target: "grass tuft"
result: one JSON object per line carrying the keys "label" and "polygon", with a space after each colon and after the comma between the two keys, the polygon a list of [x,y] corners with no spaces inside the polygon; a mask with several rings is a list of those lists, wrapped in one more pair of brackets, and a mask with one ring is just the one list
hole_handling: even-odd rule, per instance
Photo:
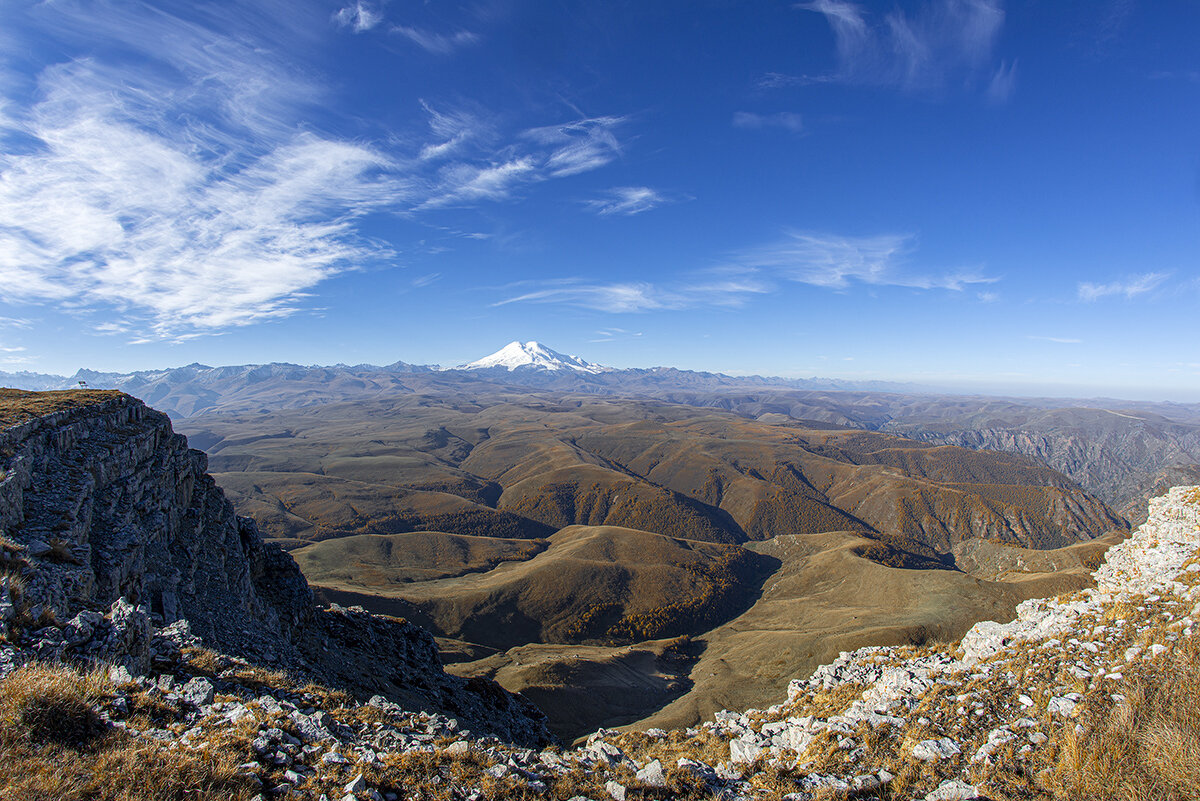
{"label": "grass tuft", "polygon": [[102,696],[102,683],[98,673],[82,674],[67,667],[36,664],[19,668],[0,684],[0,722],[3,726],[3,740],[16,738],[36,747],[50,743],[77,748],[87,748],[105,729],[95,710]]}
{"label": "grass tuft", "polygon": [[134,801],[141,799],[205,801],[225,800],[247,801],[259,791],[255,780],[237,771],[241,755],[232,747],[192,751],[132,737],[103,723],[96,710],[105,698],[117,692],[103,671],[81,672],[65,665],[38,664],[23,667],[0,681],[0,798],[51,799],[58,801]]}
{"label": "grass tuft", "polygon": [[1126,699],[1106,709],[1094,710],[1083,722],[1083,732],[1068,727],[1061,735],[1061,752],[1054,776],[1057,793],[1070,798],[1152,799],[1200,799],[1200,720],[1194,714],[1195,701],[1200,697],[1200,644],[1190,638],[1131,677],[1122,692]]}

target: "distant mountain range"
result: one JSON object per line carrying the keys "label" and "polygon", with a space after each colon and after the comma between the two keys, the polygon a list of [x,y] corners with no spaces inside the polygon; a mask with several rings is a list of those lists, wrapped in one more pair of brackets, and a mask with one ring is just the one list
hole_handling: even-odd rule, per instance
{"label": "distant mountain range", "polygon": [[729,375],[664,367],[623,369],[600,365],[557,351],[535,341],[513,342],[492,354],[460,366],[420,365],[399,361],[383,366],[364,364],[355,365],[309,366],[281,363],[213,367],[197,363],[175,368],[118,373],[79,369],[72,377],[28,372],[0,373],[0,385],[27,390],[75,389],[82,385],[92,388],[122,390],[177,418],[218,411],[272,410],[357,399],[466,382],[481,390],[479,383],[608,394],[643,393],[677,389],[706,390],[773,388],[852,391],[919,392],[929,388],[903,383],[814,378],[806,379]]}
{"label": "distant mountain range", "polygon": [[307,366],[280,363],[215,367],[199,364],[161,370],[111,373],[82,369],[71,377],[24,372],[0,374],[0,385],[35,390],[78,388],[81,382],[92,388],[120,389],[181,420],[199,415],[260,413],[410,394],[456,396],[464,394],[553,392],[655,399],[660,402],[728,410],[747,418],[771,422],[802,421],[893,433],[927,442],[1012,452],[1031,457],[1065,474],[1138,522],[1146,498],[1174,484],[1200,482],[1200,404],[1156,403],[1108,399],[1012,398],[939,394],[926,387],[892,382],[738,376],[663,367],[622,369],[596,364],[535,342],[512,342],[490,355],[455,368],[416,364]]}

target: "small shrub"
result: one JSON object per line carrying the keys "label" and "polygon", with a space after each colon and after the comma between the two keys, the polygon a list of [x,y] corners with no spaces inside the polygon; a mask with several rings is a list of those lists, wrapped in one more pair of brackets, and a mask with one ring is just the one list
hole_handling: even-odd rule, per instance
{"label": "small shrub", "polygon": [[50,549],[45,556],[49,561],[61,564],[83,565],[82,561],[74,554],[73,549],[70,543],[59,538],[51,538],[48,543]]}
{"label": "small shrub", "polygon": [[94,709],[102,695],[103,684],[99,674],[81,674],[68,667],[36,664],[21,668],[0,682],[0,723],[3,727],[3,739],[17,738],[36,746],[51,743],[79,748],[87,747],[104,729]]}

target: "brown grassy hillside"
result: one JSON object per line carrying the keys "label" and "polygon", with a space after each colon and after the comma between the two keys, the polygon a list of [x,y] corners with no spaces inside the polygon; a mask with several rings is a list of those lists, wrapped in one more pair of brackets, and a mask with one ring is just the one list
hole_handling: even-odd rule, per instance
{"label": "brown grassy hillside", "polygon": [[464,536],[435,532],[413,532],[393,535],[364,535],[327,540],[297,550],[292,553],[310,583],[373,592],[391,585],[448,578],[490,570],[503,562],[528,560],[547,548],[547,541]]}
{"label": "brown grassy hillside", "polygon": [[[773,561],[736,546],[682,540],[640,531],[611,527],[569,526],[548,539],[548,547],[523,562],[507,562],[490,571],[410,584],[394,582],[393,575],[409,573],[430,562],[418,551],[392,551],[389,571],[322,568],[319,585],[335,590],[371,593],[383,599],[401,599],[411,605],[410,617],[443,635],[504,649],[530,642],[626,642],[667,637],[708,629],[742,610],[751,601],[762,575],[769,571]],[[303,565],[313,559],[303,549],[295,553]],[[326,543],[312,548],[329,549]]]}
{"label": "brown grassy hillside", "polygon": [[585,397],[528,395],[452,398],[421,396],[280,412],[266,417],[195,418],[184,427],[208,448],[223,487],[273,536],[317,539],[354,534],[433,530],[506,537],[544,536],[566,525],[617,525],[684,538],[732,542],[843,529],[902,538],[908,549],[929,555],[948,552],[956,542],[973,536],[1032,547],[1055,547],[1090,538],[1124,522],[1058,474],[1021,457],[928,445],[872,432],[816,429],[789,422],[774,425],[715,411],[654,402]]}

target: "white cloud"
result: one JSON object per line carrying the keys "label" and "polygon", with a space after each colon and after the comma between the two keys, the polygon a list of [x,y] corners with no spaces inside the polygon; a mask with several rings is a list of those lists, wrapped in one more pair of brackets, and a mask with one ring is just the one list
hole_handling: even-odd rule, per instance
{"label": "white cloud", "polygon": [[537,143],[551,148],[544,165],[546,172],[552,176],[561,177],[592,170],[607,164],[620,155],[621,146],[615,134],[616,128],[626,121],[623,117],[605,116],[578,120],[567,124],[534,128],[524,132],[524,137]]}
{"label": "white cloud", "polygon": [[1000,280],[970,269],[938,273],[921,273],[906,269],[906,259],[915,249],[915,237],[908,235],[884,235],[857,238],[790,231],[785,240],[739,253],[731,266],[702,272],[670,282],[629,281],[607,282],[567,279],[512,285],[532,288],[493,303],[497,306],[513,303],[558,303],[608,312],[642,312],[707,307],[739,307],[756,295],[772,292],[782,280],[837,290],[849,289],[855,283],[879,286],[896,286],[922,290],[937,289],[963,291],[978,284],[990,284]]}
{"label": "white cloud", "polygon": [[[533,183],[570,176],[604,167],[620,154],[621,146],[614,130],[625,121],[620,117],[596,117],[577,120],[559,125],[538,127],[522,131],[516,141],[505,147],[487,149],[478,159],[470,159],[460,146],[475,138],[491,138],[494,134],[489,133],[488,137],[453,133],[449,142],[457,141],[453,148],[457,159],[439,167],[436,175],[428,182],[427,197],[417,208],[433,208],[508,199],[520,188]],[[476,120],[456,126],[442,122],[443,135],[452,131],[488,130],[485,124]],[[429,151],[428,146],[421,151],[424,157]]]}
{"label": "white cloud", "polygon": [[354,235],[352,220],[372,209],[397,202],[408,190],[394,175],[391,161],[368,146],[300,131],[298,108],[317,94],[264,49],[161,14],[128,19],[116,10],[113,17],[96,15],[103,33],[123,40],[158,68],[76,59],[43,70],[34,99],[10,114],[9,122],[38,146],[0,156],[0,299],[11,302],[56,302],[69,309],[98,309],[140,337],[174,338],[291,314],[314,285],[382,252]]}
{"label": "white cloud", "polygon": [[539,288],[496,302],[495,306],[517,303],[559,303],[612,313],[626,313],[684,309],[704,306],[737,307],[744,304],[749,296],[770,291],[769,285],[752,277],[728,278],[700,276],[697,281],[672,285],[664,285],[639,281],[603,283],[590,283],[575,279],[566,279],[543,282]]}
{"label": "white cloud", "polygon": [[735,127],[749,129],[779,128],[794,133],[802,133],[804,129],[801,115],[791,112],[781,112],[770,114],[761,114],[739,111],[734,114],[732,122]]}
{"label": "white cloud", "polygon": [[1069,338],[1038,335],[1027,335],[1026,339],[1050,342],[1058,344],[1081,344],[1083,340],[1076,338]]}
{"label": "white cloud", "polygon": [[1169,277],[1169,273],[1154,272],[1131,276],[1126,279],[1105,284],[1086,282],[1079,283],[1077,290],[1079,299],[1086,302],[1092,302],[1104,297],[1113,296],[1123,296],[1130,299],[1149,292],[1155,289]]}
{"label": "white cloud", "polygon": [[508,198],[514,187],[534,177],[537,173],[534,161],[529,157],[522,157],[506,162],[481,166],[463,163],[457,163],[446,167],[440,173],[437,187],[431,197],[422,204],[422,208],[471,203],[482,200],[497,201]]}
{"label": "white cloud", "polygon": [[604,343],[616,341],[624,339],[635,339],[643,336],[643,332],[635,332],[620,328],[605,328],[597,330],[594,334],[594,338],[587,341],[593,343]]}
{"label": "white cloud", "polygon": [[595,212],[603,216],[614,215],[623,215],[628,216],[648,211],[669,201],[653,188],[640,187],[616,187],[609,190],[603,198],[586,201],[586,205]]}
{"label": "white cloud", "polygon": [[781,241],[749,250],[739,255],[738,263],[750,267],[767,269],[782,279],[833,289],[846,289],[854,282],[875,285],[888,285],[924,289],[943,289],[961,291],[972,285],[993,283],[998,279],[982,275],[976,270],[959,270],[937,274],[914,273],[904,268],[906,259],[915,249],[915,237],[911,235],[881,235],[866,237],[853,237],[792,231]]}
{"label": "white cloud", "polygon": [[938,92],[957,82],[969,83],[990,62],[1005,16],[1000,0],[929,0],[911,13],[896,9],[879,19],[872,17],[859,4],[842,0],[815,0],[797,4],[796,8],[823,14],[833,31],[838,58],[838,68],[832,73],[813,77],[769,76],[765,85],[827,81],[896,87],[915,92]]}
{"label": "white cloud", "polygon": [[410,40],[430,53],[445,55],[449,54],[460,48],[472,45],[478,42],[480,38],[477,34],[467,31],[460,31],[450,35],[442,35],[412,27],[397,25],[390,30],[395,33]]}
{"label": "white cloud", "polygon": [[464,109],[438,110],[422,99],[421,104],[429,116],[429,129],[439,141],[424,145],[420,151],[420,158],[427,161],[448,158],[465,145],[473,141],[491,138],[494,134],[492,126],[484,122],[478,114]]}
{"label": "white cloud", "polygon": [[[406,212],[432,207],[506,200],[520,187],[605,166],[620,154],[619,117],[598,117],[521,131],[504,143],[484,111],[425,107],[430,130],[415,141],[390,141],[398,156],[363,141],[350,141],[324,133],[314,121],[327,113],[324,87],[288,58],[329,19],[275,0],[225,6],[197,6],[187,20],[142,5],[99,2],[85,6],[65,2],[39,5],[44,34],[102,55],[58,62],[41,70],[35,88],[0,69],[2,124],[29,145],[0,157],[0,301],[54,304],[74,314],[88,314],[130,338],[176,340],[294,314],[323,280],[393,254],[357,232],[358,219],[374,211]],[[352,28],[378,23],[374,4],[344,4],[334,19]]]}
{"label": "white cloud", "polygon": [[993,74],[988,86],[987,95],[990,102],[997,104],[1003,104],[1010,99],[1015,90],[1017,61],[1008,62],[1002,62]]}
{"label": "white cloud", "polygon": [[342,8],[333,15],[333,20],[341,27],[348,27],[356,33],[360,33],[370,30],[378,25],[383,19],[382,13],[373,9],[368,5],[362,2],[356,2],[355,4]]}

